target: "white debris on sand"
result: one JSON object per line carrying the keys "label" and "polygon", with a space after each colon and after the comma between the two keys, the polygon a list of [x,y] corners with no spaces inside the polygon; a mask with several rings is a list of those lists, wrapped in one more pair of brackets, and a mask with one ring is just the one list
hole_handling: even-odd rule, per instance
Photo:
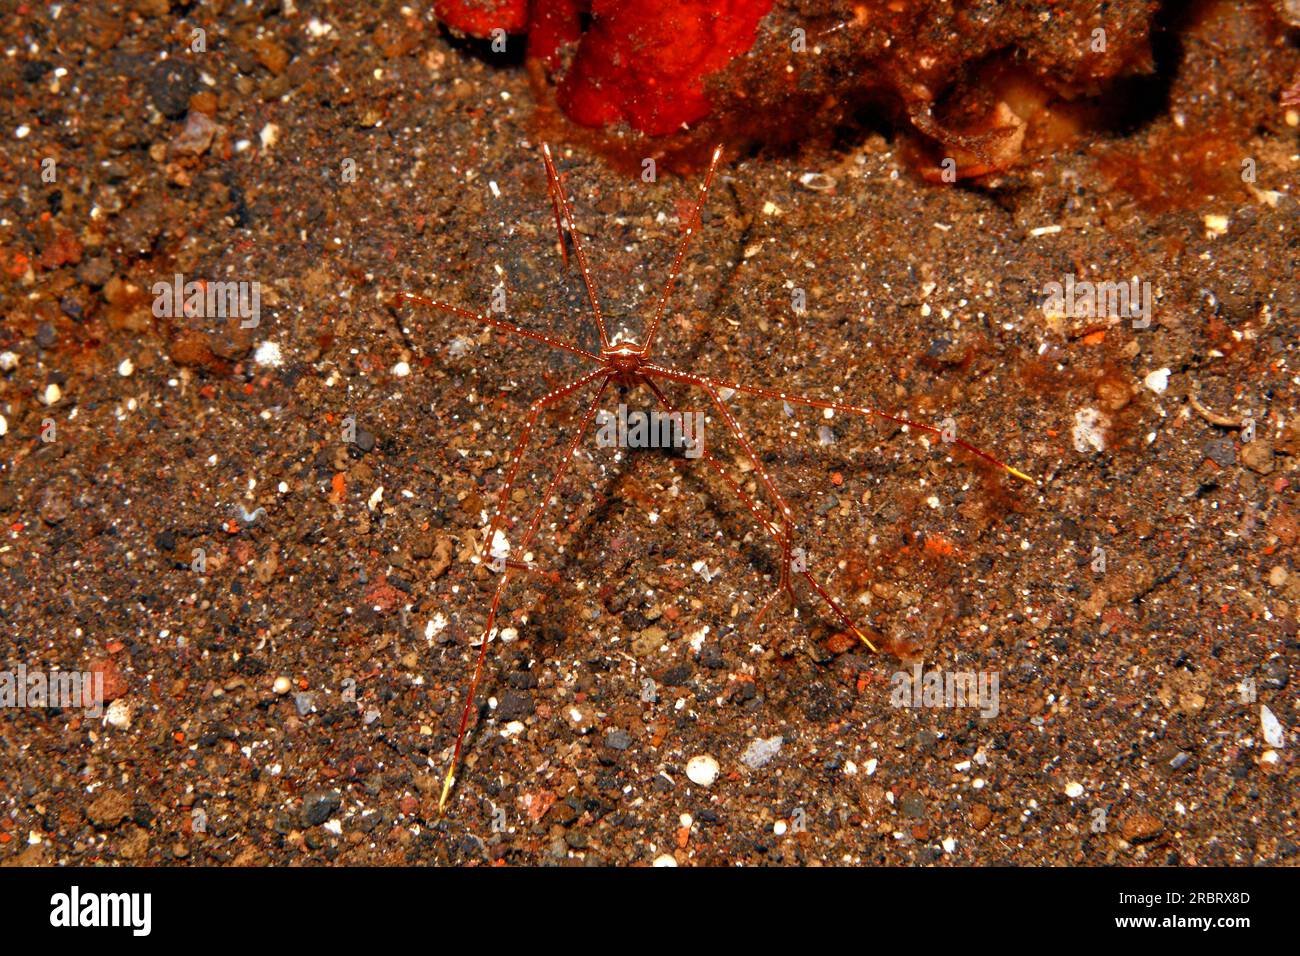
{"label": "white debris on sand", "polygon": [[720,768],[716,759],[708,754],[691,757],[686,766],[686,775],[694,783],[703,787],[709,787],[715,782],[720,772]]}
{"label": "white debris on sand", "polygon": [[741,756],[741,762],[751,770],[758,770],[772,760],[780,751],[784,742],[782,736],[776,736],[769,738],[752,740]]}
{"label": "white debris on sand", "polygon": [[1072,434],[1073,443],[1076,450],[1081,453],[1104,451],[1106,446],[1105,432],[1110,426],[1111,422],[1105,414],[1093,408],[1083,408],[1075,412]]}

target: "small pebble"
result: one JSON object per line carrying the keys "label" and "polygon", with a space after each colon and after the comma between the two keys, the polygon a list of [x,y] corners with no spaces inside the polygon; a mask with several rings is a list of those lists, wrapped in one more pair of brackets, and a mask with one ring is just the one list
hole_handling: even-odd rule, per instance
{"label": "small pebble", "polygon": [[322,825],[332,817],[334,813],[341,805],[341,796],[338,792],[318,791],[305,795],[300,815],[300,822],[307,827],[313,827]]}
{"label": "small pebble", "polygon": [[675,868],[679,865],[673,856],[669,854],[662,854],[654,860],[653,867],[668,867]]}
{"label": "small pebble", "polygon": [[1222,467],[1228,467],[1234,464],[1236,460],[1236,451],[1233,439],[1229,438],[1211,439],[1206,442],[1203,449],[1205,456]]}
{"label": "small pebble", "polygon": [[132,375],[134,370],[134,366],[132,360],[128,357],[121,362],[118,367],[118,374],[122,377],[128,377]]}
{"label": "small pebble", "polygon": [[1079,782],[1069,782],[1065,788],[1065,793],[1069,798],[1074,799],[1083,795],[1085,791],[1084,787]]}
{"label": "small pebble", "polygon": [[1267,706],[1261,705],[1260,712],[1260,719],[1263,736],[1266,743],[1273,748],[1282,748],[1285,744],[1285,739],[1283,729],[1279,721]]}
{"label": "small pebble", "polygon": [[741,757],[741,762],[751,770],[756,770],[764,766],[779,753],[783,744],[783,737],[778,736],[765,739],[756,739],[750,742]]}
{"label": "small pebble", "polygon": [[41,400],[46,406],[51,406],[57,403],[62,397],[62,391],[60,386],[56,383],[49,383],[42,393]]}
{"label": "small pebble", "polygon": [[921,795],[915,791],[910,791],[904,794],[900,801],[900,808],[904,815],[913,818],[921,818],[925,812],[925,802]]}
{"label": "small pebble", "polygon": [[1121,825],[1121,835],[1128,843],[1139,843],[1148,842],[1160,833],[1163,828],[1163,822],[1148,811],[1139,810],[1124,819]]}
{"label": "small pebble", "polygon": [[1168,368],[1162,368],[1151,372],[1144,379],[1144,385],[1150,390],[1156,394],[1162,394],[1167,390],[1171,370]]}
{"label": "small pebble", "polygon": [[1258,474],[1265,475],[1271,473],[1274,469],[1274,451],[1271,443],[1257,438],[1242,445],[1240,457],[1242,464]]}
{"label": "small pebble", "polygon": [[1104,451],[1106,447],[1105,431],[1111,425],[1108,417],[1096,409],[1082,408],[1075,413],[1072,431],[1073,444],[1077,452],[1083,453]]}
{"label": "small pebble", "polygon": [[131,706],[125,698],[119,698],[111,703],[105,711],[104,722],[117,729],[126,730],[131,726],[132,712]]}
{"label": "small pebble", "polygon": [[700,786],[709,787],[715,782],[721,770],[716,759],[709,755],[698,755],[690,759],[686,766],[686,775],[694,783]]}
{"label": "small pebble", "polygon": [[291,683],[288,677],[281,676],[276,678],[273,684],[273,692],[278,695],[287,694],[291,687]]}
{"label": "small pebble", "polygon": [[1271,586],[1276,587],[1280,587],[1286,584],[1289,574],[1286,568],[1281,565],[1275,565],[1270,570],[1268,579]]}

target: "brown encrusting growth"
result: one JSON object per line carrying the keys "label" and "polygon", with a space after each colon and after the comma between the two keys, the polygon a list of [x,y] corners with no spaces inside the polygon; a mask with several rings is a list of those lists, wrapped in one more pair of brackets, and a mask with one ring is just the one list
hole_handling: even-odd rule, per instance
{"label": "brown encrusting growth", "polygon": [[[1285,10],[1270,1],[1195,0],[1179,4],[1145,0],[1099,5],[1091,0],[1064,0],[1046,7],[1030,0],[991,4],[980,0],[893,0],[886,2],[776,2],[762,21],[751,49],[718,69],[712,65],[704,83],[712,109],[671,130],[663,125],[608,121],[591,142],[614,158],[652,156],[683,169],[702,164],[719,138],[739,151],[752,147],[799,149],[811,142],[833,143],[881,124],[891,124],[904,135],[910,165],[925,178],[941,182],[948,162],[956,178],[986,180],[1014,170],[1060,148],[1120,136],[1167,108],[1170,72],[1188,30],[1217,38],[1216,50],[1246,42],[1255,53],[1249,86],[1231,83],[1213,101],[1194,105],[1196,129],[1205,131],[1205,105],[1216,106],[1212,130],[1232,134],[1263,121],[1275,109],[1290,57]],[[534,93],[541,104],[555,97],[541,69],[534,69]],[[585,112],[566,114],[582,125],[594,125]],[[572,79],[559,67],[561,93]]]}

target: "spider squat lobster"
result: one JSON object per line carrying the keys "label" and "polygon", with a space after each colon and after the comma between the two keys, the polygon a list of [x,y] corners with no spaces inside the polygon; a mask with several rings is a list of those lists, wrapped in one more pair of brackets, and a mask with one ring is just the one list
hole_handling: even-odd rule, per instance
{"label": "spider squat lobster", "polygon": [[[567,352],[595,364],[596,368],[534,400],[513,453],[486,536],[490,548],[505,519],[505,507],[533,430],[546,408],[593,385],[596,392],[516,547],[523,555],[537,534],[544,511],[557,490],[610,385],[630,387],[643,384],[670,413],[677,410],[658,383],[674,382],[703,391],[750,462],[770,501],[770,514],[730,475],[714,455],[702,448],[700,456],[753,515],[761,529],[782,549],[779,584],[753,620],[760,621],[774,599],[785,594],[794,602],[793,576],[801,576],[844,626],[874,653],[879,651],[834,597],[815,579],[794,539],[793,513],[720,394],[723,390],[825,410],[878,418],[940,437],[945,444],[953,444],[1021,480],[1034,484],[1034,479],[983,450],[931,426],[865,406],[811,398],[761,386],[725,381],[660,364],[651,359],[654,341],[720,161],[723,147],[716,147],[643,341],[611,340],[570,204],[548,145],[543,145],[542,152],[562,257],[567,267],[571,243],[600,339],[600,352],[593,352],[548,334],[521,327],[487,311],[481,314],[444,302],[407,292],[398,293],[395,300],[433,308],[470,322],[478,323]],[[485,664],[488,644],[512,570],[530,570],[525,562],[500,561],[498,578],[462,711],[455,747],[442,787],[438,810],[441,818],[456,777],[476,693]]]}

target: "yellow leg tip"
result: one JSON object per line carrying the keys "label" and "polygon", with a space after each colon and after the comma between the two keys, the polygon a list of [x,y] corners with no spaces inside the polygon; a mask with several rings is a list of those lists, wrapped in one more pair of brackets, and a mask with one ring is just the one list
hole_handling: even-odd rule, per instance
{"label": "yellow leg tip", "polygon": [[439,819],[443,815],[448,797],[455,779],[454,774],[454,767],[449,767],[444,782],[439,800],[438,811]]}
{"label": "yellow leg tip", "polygon": [[855,635],[874,653],[879,653],[878,649],[875,646],[860,630],[855,627],[854,630]]}
{"label": "yellow leg tip", "polygon": [[1015,468],[1009,466],[1005,466],[1007,471],[1015,477],[1020,479],[1030,484],[1037,485],[1037,480]]}

